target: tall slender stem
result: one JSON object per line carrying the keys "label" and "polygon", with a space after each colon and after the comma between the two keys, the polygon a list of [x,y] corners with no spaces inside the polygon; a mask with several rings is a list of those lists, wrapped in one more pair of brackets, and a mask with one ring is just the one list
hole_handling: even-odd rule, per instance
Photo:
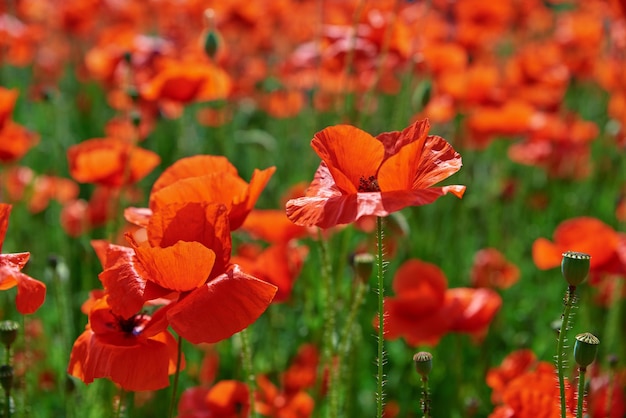
{"label": "tall slender stem", "polygon": [[248,382],[249,394],[250,412],[249,416],[253,418],[257,417],[257,414],[255,404],[255,399],[256,385],[252,359],[252,352],[247,331],[247,329],[243,329],[239,334],[241,340],[242,358],[243,368],[245,376],[245,380]]}
{"label": "tall slender stem", "polygon": [[577,414],[576,415],[577,418],[583,418],[583,410],[585,381],[586,367],[579,367],[578,386]]}
{"label": "tall slender stem", "polygon": [[172,418],[174,413],[177,397],[178,385],[181,367],[182,357],[182,337],[178,336],[177,360],[176,365],[176,371],[174,377],[174,381],[172,387],[172,394],[168,416],[168,418]]}
{"label": "tall slender stem", "polygon": [[[322,383],[325,369],[327,367],[331,369],[330,365],[334,351],[334,347],[335,315],[335,293],[333,287],[333,282],[332,271],[328,254],[327,245],[320,228],[318,231],[318,241],[319,241],[322,265],[322,281],[323,285],[322,294],[326,302],[324,313],[324,321],[322,359],[318,372],[317,391],[318,397],[321,392]],[[329,392],[333,388],[328,388]]]}
{"label": "tall slender stem", "polygon": [[424,418],[431,418],[430,411],[430,402],[428,386],[428,376],[422,376],[421,380],[422,382],[422,402],[421,407],[423,414]]}
{"label": "tall slender stem", "polygon": [[122,416],[122,412],[124,408],[125,389],[121,388],[120,387],[118,398],[118,403],[116,408],[114,417],[117,418],[121,418]]}
{"label": "tall slender stem", "polygon": [[576,286],[569,285],[565,297],[564,303],[565,305],[562,317],[562,321],[559,333],[557,345],[557,355],[556,360],[560,394],[561,410],[561,417],[566,418],[566,403],[564,378],[565,360],[564,346],[566,339],[566,333],[569,326],[571,309],[574,304],[575,298],[575,292]]}
{"label": "tall slender stem", "polygon": [[382,418],[383,414],[384,398],[384,394],[383,390],[385,377],[383,367],[385,362],[384,355],[384,272],[383,245],[382,241],[383,237],[383,218],[378,216],[377,221],[377,281],[378,303],[378,330],[377,369],[377,391],[376,395],[377,407],[377,417]]}

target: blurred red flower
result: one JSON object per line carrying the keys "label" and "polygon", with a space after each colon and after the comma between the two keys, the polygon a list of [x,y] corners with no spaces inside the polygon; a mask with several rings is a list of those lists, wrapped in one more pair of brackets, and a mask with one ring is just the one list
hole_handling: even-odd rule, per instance
{"label": "blurred red flower", "polygon": [[604,273],[626,275],[626,235],[617,232],[600,220],[590,217],[579,217],[567,220],[561,223],[554,232],[554,243],[544,238],[539,238],[533,243],[532,254],[535,265],[540,269],[544,270],[556,267],[561,264],[562,254],[567,251],[574,251],[581,252],[591,255],[590,274],[590,282],[594,283]]}
{"label": "blurred red flower", "polygon": [[140,180],[152,171],[160,162],[160,157],[154,152],[137,147],[124,140],[115,138],[97,138],[84,141],[69,148],[67,154],[71,176],[80,183],[93,183],[106,186],[117,187],[128,184],[132,184]]}
{"label": "blurred red flower", "polygon": [[245,383],[233,380],[223,380],[218,382],[210,388],[200,387],[193,387],[184,391],[178,405],[178,418],[240,418],[249,416],[249,390]]}
{"label": "blurred red flower", "polygon": [[488,371],[486,378],[486,383],[492,390],[492,394],[491,398],[493,403],[497,404],[502,402],[502,392],[510,382],[524,373],[537,364],[537,359],[535,353],[528,349],[521,349],[507,355],[503,360],[500,366],[492,368]]}
{"label": "blurred red flower", "polygon": [[4,163],[8,163],[16,161],[20,159],[34,146],[39,142],[39,136],[35,133],[30,131],[25,127],[10,120],[6,120],[0,127],[0,162]]}
{"label": "blurred red flower", "polygon": [[169,386],[169,375],[175,373],[178,349],[176,341],[168,331],[163,308],[151,316],[142,313],[125,317],[114,314],[111,308],[104,298],[93,304],[89,316],[89,322],[85,330],[75,341],[69,360],[68,373],[88,384],[97,378],[108,378],[119,385],[125,390],[134,391],[155,390]]}
{"label": "blurred red flower", "polygon": [[340,125],[327,128],[314,135],[311,145],[322,160],[313,180],[304,197],[288,201],[286,207],[287,216],[298,225],[327,228],[341,224],[351,223],[365,215],[386,216],[405,207],[429,204],[448,192],[462,198],[466,186],[431,187],[461,169],[461,157],[442,137],[428,135],[429,124],[426,119],[415,123],[404,130],[384,133],[374,137],[355,127],[348,125]]}
{"label": "blurred red flower", "polygon": [[477,287],[486,287],[496,289],[504,289],[508,288],[517,282],[520,274],[517,266],[507,260],[501,252],[494,248],[486,248],[477,252],[474,257],[474,261],[470,275],[471,277],[472,286]]}
{"label": "blurred red flower", "polygon": [[[31,314],[38,310],[45,300],[46,292],[46,285],[39,281],[21,272],[31,256],[29,252],[20,253],[0,254],[0,290],[6,290],[17,286],[16,305],[17,310],[22,314]],[[8,221],[12,206],[4,203],[0,203],[0,250],[1,252],[8,226]]]}
{"label": "blurred red flower", "polygon": [[[502,391],[502,404],[496,407],[488,418],[508,418],[512,417],[519,418],[559,418],[561,414],[559,402],[559,388],[555,381],[556,371],[552,364],[545,362],[540,362],[535,368],[524,372],[509,382]],[[574,418],[575,401],[572,387],[566,384],[566,390],[568,398],[568,402],[566,414],[568,418]]]}
{"label": "blurred red flower", "polygon": [[[476,338],[482,338],[487,331],[488,326],[502,304],[500,296],[492,289],[481,289],[461,288],[447,289],[447,281],[442,271],[435,265],[415,259],[410,259],[401,265],[395,275],[392,286],[396,296],[385,298],[385,338],[392,340],[402,336],[410,346],[416,346],[421,344],[436,345],[443,336],[450,332],[458,332],[467,333]],[[378,326],[376,318],[373,325]]]}

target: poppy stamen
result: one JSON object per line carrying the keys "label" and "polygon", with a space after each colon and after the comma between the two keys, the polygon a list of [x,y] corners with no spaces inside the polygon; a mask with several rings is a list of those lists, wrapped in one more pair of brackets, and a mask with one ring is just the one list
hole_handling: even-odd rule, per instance
{"label": "poppy stamen", "polygon": [[367,179],[363,176],[360,177],[359,182],[358,192],[380,192],[380,188],[378,184],[377,179],[376,177],[372,175],[367,178]]}

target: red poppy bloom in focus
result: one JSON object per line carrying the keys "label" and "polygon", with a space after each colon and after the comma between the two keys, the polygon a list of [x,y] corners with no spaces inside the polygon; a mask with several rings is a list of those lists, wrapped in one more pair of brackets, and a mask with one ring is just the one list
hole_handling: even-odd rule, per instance
{"label": "red poppy bloom in focus", "polygon": [[[28,261],[30,256],[29,252],[22,253],[0,254],[0,290],[6,290],[17,286],[16,306],[18,311],[22,314],[32,314],[43,304],[46,294],[46,288],[45,284],[21,272]],[[9,217],[12,206],[8,204],[0,203],[0,251],[1,251],[8,226]]]}
{"label": "red poppy bloom in focus", "polygon": [[180,159],[165,170],[153,185],[150,198],[150,209],[154,210],[156,206],[176,202],[213,202],[220,203],[226,206],[229,215],[230,229],[234,230],[240,227],[255,204],[265,186],[275,171],[275,167],[271,167],[264,170],[255,169],[249,184],[239,177],[237,170],[224,156],[199,155],[191,157]]}
{"label": "red poppy bloom in focus", "polygon": [[311,145],[322,160],[313,180],[304,197],[288,201],[286,207],[287,216],[298,225],[327,228],[340,224],[351,223],[365,215],[386,216],[405,207],[429,204],[441,196],[450,192],[461,198],[466,187],[458,185],[438,187],[432,187],[459,170],[462,164],[460,155],[441,137],[428,135],[429,121],[421,120],[401,131],[383,133],[375,137],[355,127],[348,125],[340,125],[327,128],[314,135]]}
{"label": "red poppy bloom in focus", "polygon": [[166,329],[168,324],[162,311],[156,311],[155,315],[138,314],[127,317],[115,315],[105,299],[101,299],[93,305],[89,315],[89,322],[85,330],[75,341],[70,357],[68,373],[88,384],[97,378],[108,378],[126,390],[133,391],[156,390],[169,386],[169,375],[175,373],[178,349],[176,340]]}
{"label": "red poppy bloom in focus", "polygon": [[[392,340],[403,336],[409,345],[416,346],[421,344],[436,345],[443,336],[450,332],[466,332],[476,338],[481,338],[486,332],[491,321],[501,306],[501,297],[492,289],[481,289],[461,288],[447,289],[447,281],[443,273],[436,265],[412,259],[405,262],[397,271],[392,285],[396,296],[385,298],[385,338]],[[378,326],[376,318],[373,325]]]}
{"label": "red poppy bloom in focus", "polygon": [[113,138],[95,138],[80,143],[69,148],[67,154],[71,176],[77,181],[83,183],[92,183],[114,187],[119,187],[125,184],[131,184],[140,180],[152,171],[160,162],[160,157],[154,152],[137,147],[124,140]]}

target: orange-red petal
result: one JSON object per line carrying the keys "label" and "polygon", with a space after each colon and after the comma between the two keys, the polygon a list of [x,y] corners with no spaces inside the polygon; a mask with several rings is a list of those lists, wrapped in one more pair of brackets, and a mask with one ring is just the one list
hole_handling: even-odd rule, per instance
{"label": "orange-red petal", "polygon": [[203,343],[214,343],[225,339],[242,330],[254,322],[265,310],[270,304],[277,290],[275,286],[257,279],[240,271],[238,267],[234,266],[226,273],[217,277],[206,284],[196,289],[179,301],[170,309],[168,316],[172,328],[184,338],[194,344]]}
{"label": "orange-red petal", "polygon": [[22,273],[17,273],[17,284],[16,307],[21,314],[31,314],[38,310],[45,301],[46,291],[46,286],[45,284]]}

